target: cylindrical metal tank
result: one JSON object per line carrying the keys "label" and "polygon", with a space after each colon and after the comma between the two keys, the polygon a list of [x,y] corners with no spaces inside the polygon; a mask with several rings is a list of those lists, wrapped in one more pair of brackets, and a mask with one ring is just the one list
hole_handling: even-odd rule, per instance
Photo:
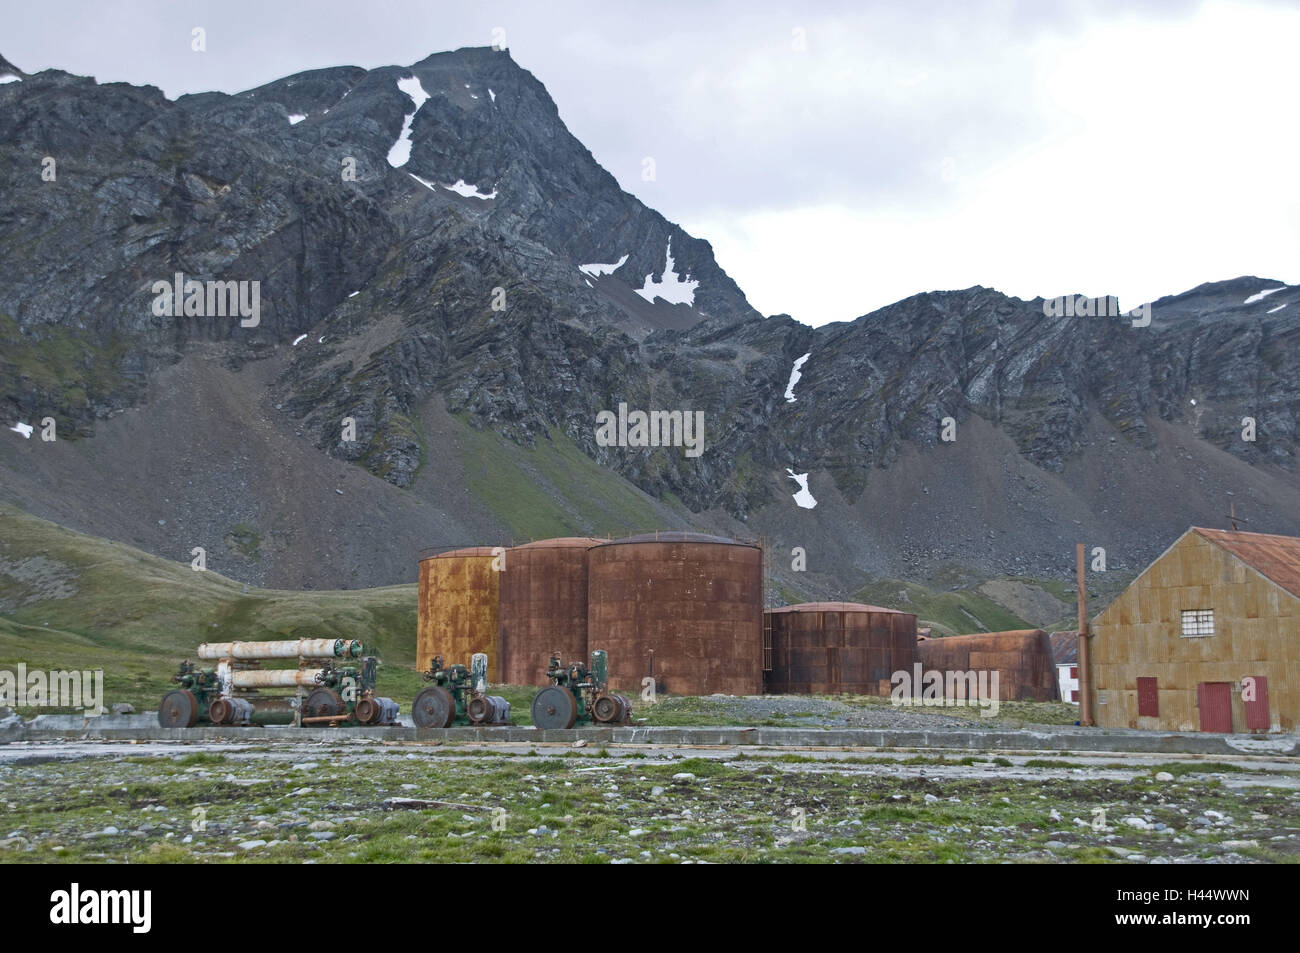
{"label": "cylindrical metal tank", "polygon": [[499,646],[501,657],[501,681],[507,684],[528,685],[549,685],[546,672],[550,654],[557,651],[565,663],[585,662],[587,657],[588,593],[588,550],[607,540],[587,537],[566,537],[538,541],[511,548],[505,553],[505,571],[500,573]]}
{"label": "cylindrical metal tank", "polygon": [[294,658],[358,658],[364,649],[360,641],[339,639],[302,639],[300,640],[210,643],[200,644],[197,649],[197,658],[205,660],[216,660],[226,658],[253,660]]}
{"label": "cylindrical metal tank", "polygon": [[891,675],[898,670],[910,672],[918,658],[916,615],[886,608],[856,603],[828,602],[801,604],[766,610],[766,622],[770,625],[772,654],[771,670],[764,675],[768,693],[853,693],[888,697],[891,692]]}
{"label": "cylindrical metal tank", "polygon": [[1059,688],[1048,634],[1042,629],[1031,629],[930,638],[917,643],[923,671],[958,672],[998,672],[998,696],[1000,701],[1013,700],[1055,701],[1059,699]]}
{"label": "cylindrical metal tank", "polygon": [[419,565],[416,669],[426,672],[434,655],[441,655],[447,664],[466,664],[473,653],[482,652],[488,656],[488,681],[500,682],[498,639],[498,617],[501,555],[505,550],[491,547],[471,547],[436,554],[421,560]]}
{"label": "cylindrical metal tank", "polygon": [[588,553],[588,647],[608,651],[610,688],[639,692],[644,678],[652,674],[663,692],[681,695],[729,694],[754,695],[762,691],[762,552],[759,545],[695,533],[673,532],[635,536],[595,546]]}

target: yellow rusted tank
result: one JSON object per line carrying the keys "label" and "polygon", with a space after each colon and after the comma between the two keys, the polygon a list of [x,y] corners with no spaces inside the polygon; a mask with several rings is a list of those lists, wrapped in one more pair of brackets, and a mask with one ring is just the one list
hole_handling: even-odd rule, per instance
{"label": "yellow rusted tank", "polygon": [[422,559],[419,564],[416,669],[427,670],[434,655],[441,655],[447,664],[467,664],[474,653],[482,652],[488,656],[488,678],[490,682],[500,682],[499,647],[499,609],[501,549],[490,547],[470,547],[436,554]]}

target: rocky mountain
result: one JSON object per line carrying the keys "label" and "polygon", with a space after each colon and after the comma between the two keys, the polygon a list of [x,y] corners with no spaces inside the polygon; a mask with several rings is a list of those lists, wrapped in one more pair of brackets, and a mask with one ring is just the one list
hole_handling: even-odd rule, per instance
{"label": "rocky mountain", "polygon": [[[405,67],[321,69],[241,93],[165,97],[160,90],[0,65],[0,198],[0,420],[39,432],[0,431],[0,499],[40,516],[182,560],[201,545],[229,576],[266,586],[336,588],[410,581],[420,548],[541,536],[688,526],[768,539],[773,578],[796,595],[844,596],[869,577],[945,580],[997,575],[1065,576],[1076,540],[1106,548],[1112,569],[1137,570],[1190,524],[1224,525],[1230,501],[1255,530],[1300,533],[1300,478],[1296,477],[1300,289],[1253,276],[1212,283],[1151,303],[1143,318],[1073,296],[1023,301],[984,287],[919,295],[851,321],[812,329],[784,315],[761,317],[713,258],[711,247],[628,195],[567,130],[543,85],[503,51],[464,48]],[[703,415],[703,444],[690,448],[610,445],[596,424],[622,406],[633,445],[636,410]],[[42,419],[54,419],[58,440],[40,440]]]}

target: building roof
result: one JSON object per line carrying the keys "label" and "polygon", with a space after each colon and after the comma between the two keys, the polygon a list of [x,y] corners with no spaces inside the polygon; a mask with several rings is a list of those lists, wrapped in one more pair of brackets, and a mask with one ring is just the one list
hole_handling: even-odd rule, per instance
{"label": "building roof", "polygon": [[1300,598],[1300,538],[1277,535],[1236,531],[1226,531],[1193,527],[1192,531],[1229,552],[1256,571],[1293,595]]}
{"label": "building roof", "polygon": [[836,612],[865,612],[903,614],[910,614],[895,609],[873,605],[848,602],[810,602],[765,609],[764,612],[775,613]]}
{"label": "building roof", "polygon": [[1051,632],[1049,637],[1051,644],[1053,659],[1056,665],[1066,664],[1073,665],[1077,664],[1078,630],[1063,630]]}

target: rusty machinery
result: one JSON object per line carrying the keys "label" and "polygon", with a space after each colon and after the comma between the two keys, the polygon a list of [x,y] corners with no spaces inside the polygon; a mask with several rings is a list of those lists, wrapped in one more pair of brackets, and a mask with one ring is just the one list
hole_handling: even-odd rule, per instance
{"label": "rusty machinery", "polygon": [[631,704],[625,696],[608,692],[607,654],[603,649],[591,652],[591,669],[579,663],[564,666],[559,654],[552,654],[547,674],[553,684],[542,689],[534,698],[531,709],[534,725],[540,729],[573,727],[576,723],[592,721],[608,725],[628,724],[631,720]]}
{"label": "rusty machinery", "polygon": [[[164,696],[159,711],[159,724],[164,727],[189,727],[202,722],[227,726],[286,723],[311,723],[379,725],[396,723],[399,709],[395,701],[375,695],[376,658],[361,658],[360,667],[335,665],[334,659],[357,659],[365,649],[360,641],[339,639],[305,639],[273,642],[204,643],[197,648],[198,659],[216,662],[215,667],[203,668],[186,660],[172,680],[180,687]],[[260,661],[297,659],[298,669],[262,670]],[[289,687],[296,692],[291,696],[261,696],[260,689]],[[310,689],[304,704],[303,691]]]}
{"label": "rusty machinery", "polygon": [[486,694],[487,654],[474,653],[468,670],[463,664],[445,665],[443,656],[433,656],[429,671],[423,674],[424,679],[433,683],[418,694],[413,704],[412,715],[414,723],[419,728],[446,728],[454,725],[495,726],[510,724],[510,704],[503,697]]}

